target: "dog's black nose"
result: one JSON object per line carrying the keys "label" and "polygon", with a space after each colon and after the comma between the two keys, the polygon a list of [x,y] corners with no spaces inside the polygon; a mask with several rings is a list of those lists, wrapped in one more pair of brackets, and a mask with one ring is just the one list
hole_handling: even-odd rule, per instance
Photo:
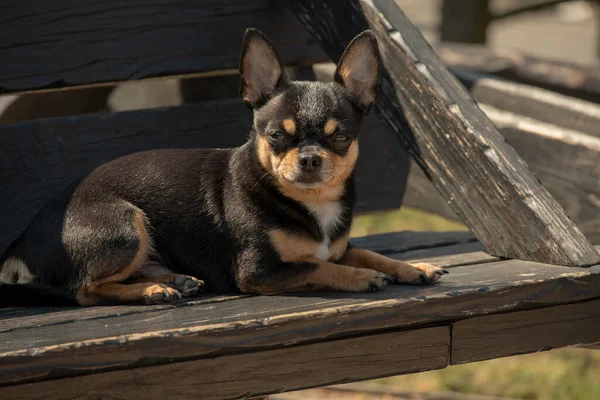
{"label": "dog's black nose", "polygon": [[321,166],[322,162],[321,156],[314,154],[303,154],[305,155],[300,155],[299,160],[299,164],[302,170],[309,171],[317,169]]}

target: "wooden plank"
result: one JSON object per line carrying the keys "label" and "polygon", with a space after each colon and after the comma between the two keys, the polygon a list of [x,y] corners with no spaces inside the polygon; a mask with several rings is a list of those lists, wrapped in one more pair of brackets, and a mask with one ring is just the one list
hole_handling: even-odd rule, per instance
{"label": "wooden plank", "polygon": [[[3,223],[0,232],[0,253],[26,226],[39,209],[71,182],[103,163],[120,156],[138,151],[160,148],[231,147],[242,145],[252,125],[252,114],[240,100],[234,99],[158,109],[68,117],[36,121],[0,126],[0,135],[3,139],[3,144],[0,148],[0,219]],[[370,135],[361,141],[361,154],[357,166],[357,191],[359,196],[357,207],[358,212],[399,207],[403,196],[409,161],[400,144],[391,136],[366,124],[365,131]]]}
{"label": "wooden plank", "polygon": [[386,68],[376,108],[380,115],[390,126],[420,165],[433,180],[436,187],[491,255],[550,263],[559,265],[582,266],[600,262],[600,256],[552,197],[539,183],[516,152],[507,144],[488,118],[480,111],[461,85],[446,69],[422,36],[392,0],[330,2],[319,8],[313,0],[296,0],[291,2],[297,11],[299,17],[313,34],[322,41],[324,48],[334,59],[339,57],[347,44],[357,32],[369,26],[375,31]]}
{"label": "wooden plank", "polygon": [[452,333],[452,365],[522,354],[550,350],[555,348],[578,344],[595,343],[600,341],[600,299],[589,302],[552,307],[536,310],[480,317],[463,320],[453,324]]}
{"label": "wooden plank", "polygon": [[578,131],[562,128],[481,104],[480,106],[502,131],[507,141],[516,148],[536,176],[592,243],[600,243],[600,162],[600,135],[597,137]]}
{"label": "wooden plank", "polygon": [[138,306],[104,306],[88,308],[83,311],[81,307],[48,307],[18,308],[2,309],[0,312],[0,334],[14,330],[27,328],[61,324],[68,324],[88,320],[94,320],[111,317],[122,316],[144,313],[150,313],[162,310],[169,310],[175,308],[228,301],[232,301],[251,296],[252,295],[232,294],[227,295],[208,295],[195,299],[182,301],[177,303],[147,306],[142,307]]}
{"label": "wooden plank", "polygon": [[[379,240],[375,241],[370,237],[351,239],[353,244],[379,252],[383,252],[390,257],[409,260],[416,259],[423,262],[428,261],[435,261],[440,267],[454,267],[460,265],[463,260],[467,265],[477,261],[484,262],[496,259],[486,254],[481,252],[481,247],[468,232],[398,232],[384,235],[375,235]],[[188,300],[177,303],[142,307],[136,306],[100,307],[84,309],[77,307],[70,308],[60,307],[22,308],[4,309],[0,310],[0,333],[26,328],[69,323],[88,320],[143,313],[149,313],[159,310],[167,310],[185,306],[189,306],[235,300],[250,296],[232,294],[230,295],[210,295],[192,300]],[[465,254],[470,251],[478,252]]]}
{"label": "wooden plank", "polygon": [[379,253],[388,255],[402,253],[417,250],[431,251],[445,246],[454,245],[459,245],[478,242],[473,234],[467,231],[427,232],[404,231],[400,232],[371,235],[363,237],[351,239],[351,243],[357,246],[370,249]]}
{"label": "wooden plank", "polygon": [[[485,104],[480,104],[481,109],[487,114],[501,131],[506,140],[513,146],[548,191],[564,209],[569,216],[592,243],[600,243],[600,165],[597,161],[600,156],[600,138],[577,131],[563,128],[489,106]],[[459,219],[422,172],[413,165],[407,184],[403,204],[423,209],[453,219]]]}
{"label": "wooden plank", "polygon": [[10,92],[28,89],[77,85],[97,82],[116,81],[229,68],[237,68],[243,34],[246,27],[255,27],[263,31],[273,40],[285,64],[308,64],[328,59],[280,0],[231,0],[192,2],[181,0],[166,2],[151,2],[139,0],[72,3],[67,1],[8,0],[1,5],[0,35],[3,39],[0,49],[0,91]]}
{"label": "wooden plank", "polygon": [[454,70],[453,72],[466,87],[477,102],[533,119],[567,129],[576,130],[595,137],[600,137],[600,105],[521,83],[512,82],[486,74],[463,70]]}
{"label": "wooden plank", "polygon": [[499,259],[486,253],[482,245],[478,242],[471,243],[439,247],[432,249],[422,249],[409,251],[401,253],[387,255],[391,258],[413,262],[413,263],[422,262],[433,264],[450,270],[454,267],[488,263],[499,261]]}
{"label": "wooden plank", "polygon": [[312,344],[281,349],[190,361],[151,367],[104,373],[0,388],[0,398],[39,399],[94,398],[128,399],[141,397],[146,399],[183,398],[196,398],[220,400],[254,396],[345,382],[350,382],[434,369],[445,368],[448,364],[448,342],[450,334],[448,327],[432,327],[413,331],[399,332]]}
{"label": "wooden plank", "polygon": [[436,51],[445,64],[453,70],[468,70],[491,74],[498,77],[547,89],[568,96],[599,103],[600,99],[600,69],[595,66],[585,66],[563,61],[542,59],[513,50],[504,49],[500,50],[478,45],[454,44],[444,43],[436,47]]}
{"label": "wooden plank", "polygon": [[76,330],[71,323],[16,329],[3,333],[0,343],[0,384],[7,384],[149,365],[236,353],[255,351],[367,334],[393,329],[414,329],[423,325],[446,324],[470,317],[545,307],[600,298],[600,266],[586,269],[553,266],[529,262],[509,260],[454,268],[439,284],[423,287],[393,285],[378,293],[337,293],[293,294],[285,296],[259,296],[230,301],[115,317],[78,321]]}
{"label": "wooden plank", "polygon": [[489,0],[481,0],[477,1],[467,0],[444,0],[442,6],[441,14],[442,12],[440,31],[440,41],[447,42],[482,43],[486,43],[487,37],[487,28],[492,18],[489,8]]}

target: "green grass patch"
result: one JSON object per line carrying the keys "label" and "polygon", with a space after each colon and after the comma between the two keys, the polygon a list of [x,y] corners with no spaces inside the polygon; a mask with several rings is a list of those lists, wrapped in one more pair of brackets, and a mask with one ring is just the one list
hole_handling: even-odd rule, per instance
{"label": "green grass patch", "polygon": [[600,398],[600,351],[575,348],[565,348],[542,353],[512,357],[449,367],[443,370],[432,371],[377,380],[372,383],[389,385],[415,391],[449,391],[520,399],[553,400],[591,400]]}
{"label": "green grass patch", "polygon": [[455,231],[468,230],[463,224],[432,214],[408,207],[403,207],[402,209],[371,214],[360,215],[354,218],[353,224],[351,232],[351,237],[357,237],[381,233],[386,233],[400,231]]}

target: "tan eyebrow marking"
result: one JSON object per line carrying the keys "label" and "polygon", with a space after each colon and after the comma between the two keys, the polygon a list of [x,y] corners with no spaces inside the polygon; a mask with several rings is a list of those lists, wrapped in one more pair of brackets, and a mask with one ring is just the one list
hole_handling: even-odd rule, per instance
{"label": "tan eyebrow marking", "polygon": [[283,128],[288,134],[293,135],[296,133],[296,125],[294,120],[292,119],[286,119],[282,121],[282,124]]}
{"label": "tan eyebrow marking", "polygon": [[339,125],[339,123],[337,120],[333,119],[328,119],[324,126],[324,131],[327,136],[332,135],[337,129]]}

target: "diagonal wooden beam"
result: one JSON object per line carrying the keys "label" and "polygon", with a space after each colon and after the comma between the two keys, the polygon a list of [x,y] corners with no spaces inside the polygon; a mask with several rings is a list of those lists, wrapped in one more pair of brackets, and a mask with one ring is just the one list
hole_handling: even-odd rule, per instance
{"label": "diagonal wooden beam", "polygon": [[[333,59],[338,59],[346,46],[357,33],[367,28],[372,28],[377,36],[385,67],[376,108],[379,117],[385,121],[432,181],[444,198],[492,255],[569,266],[587,266],[600,263],[600,256],[560,206],[539,182],[513,148],[509,146],[493,124],[477,106],[465,89],[445,67],[418,30],[407,18],[393,0],[348,0],[338,1],[290,0],[291,8]],[[369,140],[367,131],[362,140]]]}

